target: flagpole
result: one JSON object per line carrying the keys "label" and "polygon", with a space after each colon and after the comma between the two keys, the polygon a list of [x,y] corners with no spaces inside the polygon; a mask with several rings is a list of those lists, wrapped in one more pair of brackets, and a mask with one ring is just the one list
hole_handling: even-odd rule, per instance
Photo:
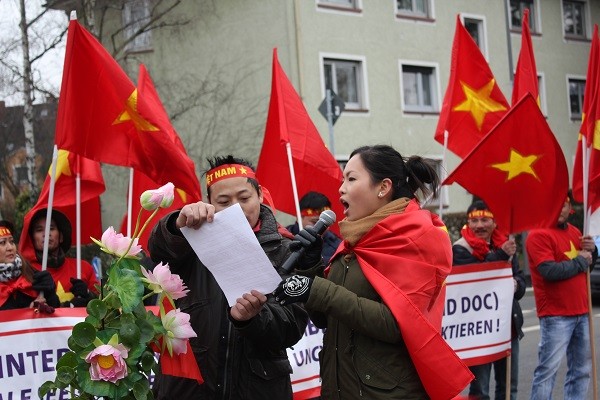
{"label": "flagpole", "polygon": [[295,176],[295,172],[293,164],[291,145],[289,142],[286,142],[286,148],[289,168],[295,204],[297,221],[298,221],[299,230],[303,230],[301,212],[300,210],[298,195]]}
{"label": "flagpole", "polygon": [[134,172],[133,168],[130,168],[129,181],[128,191],[128,195],[127,222],[127,236],[131,238],[132,231],[131,233],[132,219],[132,210],[133,186]]}
{"label": "flagpole", "polygon": [[77,155],[77,163],[76,186],[76,257],[77,265],[76,271],[77,275],[77,279],[81,279],[81,179],[80,175],[81,167],[80,157],[81,156]]}
{"label": "flagpole", "polygon": [[42,264],[42,269],[44,272],[47,268],[48,255],[49,237],[50,228],[54,193],[56,176],[57,165],[58,149],[56,143],[53,148],[52,165],[50,177],[51,178],[50,182],[49,195],[47,206],[44,241],[43,245]]}
{"label": "flagpole", "polygon": [[[446,177],[447,173],[446,162],[446,156],[448,144],[448,137],[449,135],[448,130],[444,130],[444,141],[442,157],[441,164],[441,170],[442,182]],[[443,202],[442,189],[440,185],[440,191],[438,200],[439,202],[439,207],[438,212],[439,218],[443,220]]]}
{"label": "flagpole", "polygon": [[[587,140],[585,135],[582,135],[581,143],[582,149],[582,162],[583,202],[583,215],[584,219],[583,226],[583,235],[585,236],[589,235],[589,224],[590,214],[588,209],[589,181],[589,169],[590,153],[587,147]],[[593,392],[593,399],[598,400],[598,387],[596,379],[597,373],[597,367],[595,357],[594,323],[592,307],[591,288],[591,279],[589,267],[586,272],[586,276],[588,300],[588,318],[589,332],[590,346],[592,358],[592,370]]]}

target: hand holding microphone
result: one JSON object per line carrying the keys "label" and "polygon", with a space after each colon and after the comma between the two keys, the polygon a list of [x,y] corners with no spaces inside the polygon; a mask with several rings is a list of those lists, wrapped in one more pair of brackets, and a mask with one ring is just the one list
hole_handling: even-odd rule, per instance
{"label": "hand holding microphone", "polygon": [[335,222],[336,216],[334,212],[330,210],[326,210],[320,214],[319,219],[315,225],[311,227],[307,227],[301,231],[295,236],[290,248],[293,252],[280,268],[287,273],[291,272],[295,267],[299,269],[309,269],[315,266],[322,258],[322,254],[323,241],[321,237],[325,230]]}

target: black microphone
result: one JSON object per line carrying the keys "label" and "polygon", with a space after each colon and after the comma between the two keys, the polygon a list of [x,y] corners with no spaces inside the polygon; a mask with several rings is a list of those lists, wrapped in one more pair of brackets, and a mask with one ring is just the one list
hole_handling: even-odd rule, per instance
{"label": "black microphone", "polygon": [[[322,235],[326,230],[330,226],[336,221],[336,214],[331,210],[325,210],[320,214],[319,219],[313,227],[313,228],[317,233],[318,235]],[[301,248],[292,253],[289,257],[280,268],[286,273],[288,273],[292,270],[299,259],[305,252],[305,248],[301,246]]]}

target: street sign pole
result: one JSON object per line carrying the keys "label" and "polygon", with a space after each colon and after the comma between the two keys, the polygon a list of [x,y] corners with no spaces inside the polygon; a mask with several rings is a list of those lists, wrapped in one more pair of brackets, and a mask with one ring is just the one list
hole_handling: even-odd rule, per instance
{"label": "street sign pole", "polygon": [[327,89],[326,92],[327,117],[329,135],[330,151],[333,154],[335,154],[334,139],[334,131],[333,124],[334,126],[333,117],[334,117],[333,112],[331,89]]}

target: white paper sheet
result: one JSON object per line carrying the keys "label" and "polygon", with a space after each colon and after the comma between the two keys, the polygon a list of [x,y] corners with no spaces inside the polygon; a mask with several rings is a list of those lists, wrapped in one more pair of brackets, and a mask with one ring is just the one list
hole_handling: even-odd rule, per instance
{"label": "white paper sheet", "polygon": [[214,221],[210,223],[205,223],[197,230],[185,227],[181,231],[202,263],[208,268],[225,294],[230,306],[234,305],[243,294],[255,289],[264,294],[271,293],[277,286],[281,279],[261,247],[244,214],[238,203],[215,214]]}

